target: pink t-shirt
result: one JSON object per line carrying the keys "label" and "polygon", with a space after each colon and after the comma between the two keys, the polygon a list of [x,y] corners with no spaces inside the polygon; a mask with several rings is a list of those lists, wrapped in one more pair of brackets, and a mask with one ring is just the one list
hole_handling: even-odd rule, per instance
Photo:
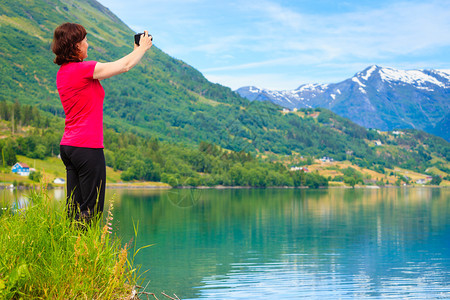
{"label": "pink t-shirt", "polygon": [[71,146],[93,148],[103,148],[103,102],[105,94],[99,80],[93,79],[93,75],[96,61],[86,61],[82,62],[73,62],[62,65],[57,73],[56,82],[62,105],[64,109],[66,117],[65,122],[65,130],[60,144]]}

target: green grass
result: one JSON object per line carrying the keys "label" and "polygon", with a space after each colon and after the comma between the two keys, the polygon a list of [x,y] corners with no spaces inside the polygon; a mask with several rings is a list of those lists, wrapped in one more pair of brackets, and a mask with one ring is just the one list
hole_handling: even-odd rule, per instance
{"label": "green grass", "polygon": [[46,176],[49,181],[53,181],[57,177],[65,178],[66,174],[65,173],[65,167],[61,159],[54,157],[50,157],[43,159],[45,160],[29,158],[21,155],[17,155],[17,160],[24,163],[29,164],[30,168],[34,168],[39,171],[45,176]]}
{"label": "green grass", "polygon": [[[71,222],[66,216],[64,204],[49,198],[47,192],[43,189],[31,193],[29,206],[18,210],[9,209],[0,211],[0,299],[123,299],[131,296],[134,286],[139,279],[139,269],[133,266],[133,257],[139,250],[130,258],[128,252],[130,245],[122,246],[120,239],[110,233],[110,223],[112,218],[111,207],[105,222],[101,221],[96,222],[85,230],[80,230],[75,222]],[[1,203],[0,207],[5,207],[5,203]]]}

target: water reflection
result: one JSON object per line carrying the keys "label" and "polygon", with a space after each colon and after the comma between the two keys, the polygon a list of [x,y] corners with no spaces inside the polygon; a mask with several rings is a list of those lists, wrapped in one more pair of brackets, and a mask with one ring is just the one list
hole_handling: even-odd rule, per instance
{"label": "water reflection", "polygon": [[449,189],[409,188],[405,189],[334,189],[326,190],[262,189],[238,190],[107,190],[107,200],[114,199],[114,230],[126,243],[134,238],[133,224],[139,223],[138,247],[150,244],[156,244],[141,251],[135,261],[150,271],[144,276],[151,281],[146,291],[176,293],[181,299],[320,299],[358,299],[362,298],[383,299],[389,298],[416,299],[450,298],[450,219],[450,193]]}
{"label": "water reflection", "polygon": [[306,190],[201,190],[192,195],[192,190],[158,191],[119,191],[116,206],[116,227],[125,242],[133,238],[133,221],[139,221],[139,246],[156,243],[136,258],[149,272],[147,276],[151,281],[149,287],[152,292],[172,291],[182,298],[234,299],[249,298],[267,299],[292,297],[297,298],[343,298],[364,297],[383,298],[392,296],[423,299],[450,295],[450,277],[449,226],[448,215],[450,208],[448,189],[410,189],[349,190],[343,189],[314,191]]}
{"label": "water reflection", "polygon": [[[30,189],[14,189],[14,187],[9,188],[0,189],[0,215],[10,209],[13,212],[21,211],[25,209],[31,205],[31,199],[30,195],[33,191]],[[51,189],[47,191],[48,198],[55,201],[61,201],[65,199],[65,193],[64,189],[58,189]]]}
{"label": "water reflection", "polygon": [[[1,203],[5,205],[9,205],[13,203],[22,199],[28,199],[30,194],[31,190],[27,189],[22,189],[6,188],[4,189],[0,189],[0,195]],[[55,189],[51,189],[47,191],[48,193],[49,198],[58,201],[65,199],[65,190],[61,188],[57,188]]]}

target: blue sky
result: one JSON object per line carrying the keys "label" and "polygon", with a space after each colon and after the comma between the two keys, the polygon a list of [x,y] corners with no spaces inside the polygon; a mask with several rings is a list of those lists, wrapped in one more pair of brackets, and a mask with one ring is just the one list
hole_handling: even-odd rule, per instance
{"label": "blue sky", "polygon": [[234,0],[222,1],[200,0],[98,0],[122,19],[129,27],[138,32],[147,28],[154,37],[154,44],[169,55],[182,60],[202,72],[208,80],[236,89],[243,86],[253,85],[258,87],[282,90],[294,89],[304,83],[335,83],[351,77],[356,73],[373,64],[401,69],[450,69],[450,0],[427,1],[347,0],[336,1],[328,0],[299,0],[295,1],[273,0]]}

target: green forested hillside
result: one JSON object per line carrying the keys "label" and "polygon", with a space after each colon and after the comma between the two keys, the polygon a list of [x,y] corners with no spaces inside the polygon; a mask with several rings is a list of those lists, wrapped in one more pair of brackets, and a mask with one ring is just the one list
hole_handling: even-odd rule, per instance
{"label": "green forested hillside", "polygon": [[[349,159],[355,164],[374,169],[395,166],[415,169],[423,172],[432,166],[447,172],[450,153],[449,144],[441,139],[414,131],[397,139],[361,127],[324,109],[304,110],[298,113],[282,113],[281,108],[270,103],[252,102],[242,98],[228,88],[208,82],[201,73],[185,63],[169,56],[157,48],[159,38],[155,35],[155,45],[138,66],[127,73],[102,81],[106,92],[105,105],[105,144],[110,166],[126,171],[124,177],[142,179],[146,176],[131,176],[141,164],[158,170],[162,180],[169,181],[171,174],[182,174],[180,166],[184,164],[194,173],[179,175],[177,180],[182,181],[202,173],[219,174],[220,169],[226,170],[228,178],[231,166],[212,160],[217,166],[214,173],[212,167],[196,167],[189,157],[190,151],[201,151],[201,147],[215,149],[216,157],[225,157],[229,150],[249,154],[255,158],[259,155],[273,157],[296,154],[315,157],[330,156],[337,160]],[[53,57],[50,48],[53,31],[57,25],[67,21],[81,23],[88,30],[89,60],[110,61],[119,58],[132,50],[134,32],[103,6],[94,0],[69,1],[65,0],[48,0],[18,1],[4,0],[0,5],[0,99],[11,105],[15,103],[32,106],[57,117],[63,117],[63,112],[55,86],[55,78],[58,67],[52,63]],[[161,157],[146,151],[150,140],[162,142],[159,149]],[[178,153],[171,163],[175,165],[171,170],[161,158],[173,152]],[[371,145],[378,140],[391,147],[376,148]],[[55,134],[62,131],[62,122],[55,121]],[[245,184],[249,182],[223,181],[219,179],[216,183]],[[245,162],[241,161],[240,166],[245,169]]]}
{"label": "green forested hillside", "polygon": [[[125,181],[137,180],[142,181],[161,181],[174,186],[216,186],[214,185],[263,187],[270,186],[309,186],[314,187],[327,186],[327,180],[318,174],[306,174],[302,172],[290,172],[283,164],[265,162],[251,154],[243,151],[237,152],[227,150],[210,143],[202,142],[195,148],[168,142],[161,142],[153,137],[140,136],[129,132],[118,133],[111,129],[105,129],[105,143],[108,147],[105,151],[107,165],[113,169],[121,171],[121,179]],[[63,119],[38,110],[28,105],[22,105],[18,102],[10,104],[0,100],[0,133],[2,137],[0,141],[0,171],[9,172],[7,167],[16,163],[18,154],[33,159],[43,159],[56,156],[59,151],[59,144],[63,127]],[[30,180],[39,180],[42,174],[40,170],[30,175]]]}

